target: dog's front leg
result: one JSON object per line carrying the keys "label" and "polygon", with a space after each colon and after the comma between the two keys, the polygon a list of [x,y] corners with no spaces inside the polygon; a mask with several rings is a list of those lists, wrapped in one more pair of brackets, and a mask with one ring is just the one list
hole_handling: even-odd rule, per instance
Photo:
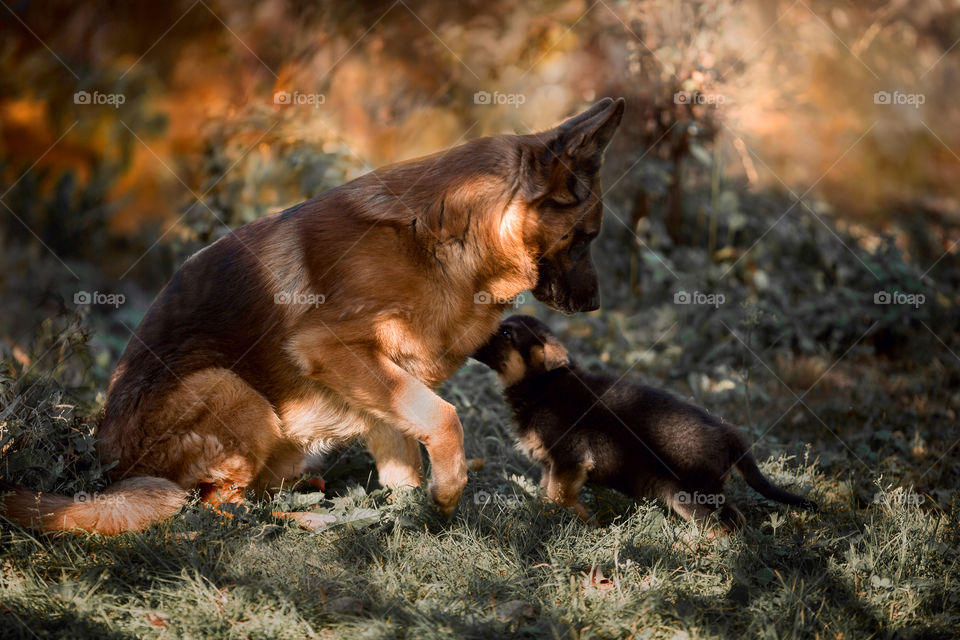
{"label": "dog's front leg", "polygon": [[[305,358],[311,376],[340,393],[355,407],[365,410],[402,433],[425,444],[432,468],[431,496],[444,514],[451,513],[459,500],[467,479],[462,427],[454,407],[442,399],[423,383],[397,365],[373,347],[356,345],[348,346],[338,340],[332,343],[328,339],[322,348],[312,352],[324,354],[322,361]],[[403,442],[405,451],[396,455],[412,464],[413,456],[406,440],[394,439],[398,443]]]}

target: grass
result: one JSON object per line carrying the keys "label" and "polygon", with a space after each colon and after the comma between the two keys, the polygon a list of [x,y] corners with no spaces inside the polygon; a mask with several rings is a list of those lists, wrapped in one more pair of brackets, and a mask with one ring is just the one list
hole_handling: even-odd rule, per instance
{"label": "grass", "polygon": [[[925,330],[907,317],[867,318],[878,309],[842,301],[870,299],[871,291],[829,293],[839,302],[807,304],[819,294],[803,290],[787,301],[790,322],[781,322],[775,309],[752,309],[741,280],[729,278],[725,308],[709,309],[671,305],[670,282],[653,279],[633,306],[615,290],[602,314],[549,320],[585,366],[623,372],[692,399],[745,430],[765,473],[779,484],[817,499],[823,510],[815,515],[767,502],[734,477],[728,495],[745,513],[749,526],[739,535],[708,541],[655,500],[636,502],[610,491],[588,487],[584,502],[598,514],[599,527],[586,526],[566,511],[548,508],[536,493],[539,473],[510,441],[507,413],[491,373],[477,363],[464,367],[440,392],[458,407],[465,428],[467,457],[487,460],[471,477],[454,517],[440,518],[421,490],[393,494],[378,488],[372,459],[356,445],[331,454],[325,462],[326,494],[297,492],[254,503],[228,520],[193,502],[174,518],[145,532],[108,538],[94,535],[35,534],[4,524],[0,533],[0,634],[4,637],[448,638],[477,637],[582,638],[953,638],[960,634],[960,461],[955,445],[960,363],[930,335],[933,329],[954,345],[948,325],[928,304]],[[91,445],[103,384],[88,372],[110,370],[85,340],[70,340],[64,325],[32,350],[53,354],[31,367],[6,362],[0,370],[0,453],[4,478],[29,486],[68,493],[102,487],[105,481]],[[342,522],[318,534],[270,518],[271,506],[325,509]],[[686,264],[680,251],[665,255],[673,271],[693,278],[704,271],[702,254]],[[816,280],[799,260],[780,268],[797,282]],[[862,332],[885,322],[882,345]],[[863,316],[862,324],[844,326],[845,318]],[[819,327],[831,327],[829,347]],[[901,345],[894,355],[883,355],[890,344]],[[793,259],[778,248],[776,261]]]}
{"label": "grass", "polygon": [[[421,490],[392,495],[375,487],[372,460],[359,448],[346,449],[328,460],[329,499],[320,504],[334,510],[376,509],[376,521],[337,525],[318,535],[270,519],[268,503],[258,503],[229,521],[192,503],[181,515],[146,532],[110,537],[62,534],[37,536],[8,526],[3,533],[0,621],[6,637],[225,637],[248,638],[361,637],[601,637],[782,638],[949,637],[958,630],[960,572],[956,501],[946,510],[915,502],[903,488],[875,487],[882,497],[863,506],[856,503],[857,469],[827,474],[810,449],[796,457],[780,455],[763,463],[763,471],[782,484],[810,493],[825,506],[821,514],[797,512],[767,503],[738,480],[731,483],[731,498],[744,509],[750,525],[741,535],[715,541],[696,539],[697,531],[653,501],[636,503],[607,490],[590,491],[586,501],[600,515],[601,527],[586,526],[564,511],[548,509],[536,495],[537,470],[512,449],[490,374],[472,365],[447,384],[446,394],[459,403],[466,427],[468,455],[489,460],[481,470],[472,473],[458,512],[448,522],[437,515]],[[513,600],[530,604],[516,613],[503,610]]]}

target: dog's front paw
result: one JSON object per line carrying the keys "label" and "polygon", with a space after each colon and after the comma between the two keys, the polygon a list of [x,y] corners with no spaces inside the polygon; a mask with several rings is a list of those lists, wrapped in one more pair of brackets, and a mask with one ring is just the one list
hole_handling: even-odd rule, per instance
{"label": "dog's front paw", "polygon": [[450,516],[458,504],[461,492],[452,494],[443,490],[435,485],[431,486],[431,497],[440,512],[445,516]]}
{"label": "dog's front paw", "polygon": [[457,472],[452,475],[452,477],[441,480],[435,476],[431,484],[430,490],[430,494],[439,511],[446,516],[449,516],[455,509],[460,499],[467,481],[466,465],[464,463]]}

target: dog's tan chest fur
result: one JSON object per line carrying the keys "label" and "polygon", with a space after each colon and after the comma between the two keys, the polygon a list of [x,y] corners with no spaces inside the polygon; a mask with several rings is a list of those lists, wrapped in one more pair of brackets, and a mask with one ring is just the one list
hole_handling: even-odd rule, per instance
{"label": "dog's tan chest fur", "polygon": [[361,436],[377,423],[377,419],[368,413],[351,406],[341,395],[319,383],[310,382],[303,385],[302,389],[294,396],[283,401],[278,408],[282,431],[285,437],[296,444],[302,451],[322,451],[331,449],[345,441]]}

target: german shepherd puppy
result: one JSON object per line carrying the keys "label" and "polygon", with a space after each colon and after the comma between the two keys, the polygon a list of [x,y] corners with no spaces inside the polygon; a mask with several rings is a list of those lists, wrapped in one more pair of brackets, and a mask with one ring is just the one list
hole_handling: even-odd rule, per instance
{"label": "german shepherd puppy", "polygon": [[530,316],[515,315],[502,322],[497,333],[472,356],[492,368],[503,383],[505,397],[512,409],[518,446],[544,468],[542,487],[549,499],[573,510],[584,520],[589,514],[577,497],[581,486],[587,481],[619,490],[633,497],[660,497],[684,519],[704,522],[717,510],[721,525],[728,531],[740,528],[745,520],[739,510],[725,499],[722,486],[731,468],[736,466],[750,486],[769,499],[809,509],[817,509],[814,502],[774,486],[763,476],[739,433],[700,409],[659,390],[606,375],[589,373],[572,362],[566,349],[544,323]]}
{"label": "german shepherd puppy", "polygon": [[[176,512],[194,487],[209,505],[241,501],[247,488],[273,487],[302,473],[304,454],[358,436],[365,438],[384,486],[421,485],[423,472],[418,441],[424,443],[432,465],[431,496],[443,514],[454,510],[467,480],[462,429],[455,408],[433,392],[491,335],[512,298],[527,289],[547,305],[566,312],[589,311],[599,306],[598,282],[589,247],[600,230],[602,211],[599,177],[603,153],[620,122],[625,101],[606,99],[548,131],[526,135],[506,135],[477,139],[433,155],[377,170],[285,211],[248,223],[189,258],[152,304],[113,373],[98,438],[102,457],[115,463],[113,483],[99,499],[77,504],[67,497],[16,490],[4,500],[7,518],[44,529],[81,529],[109,534],[141,529]],[[287,514],[308,527],[317,524],[309,513]]]}

